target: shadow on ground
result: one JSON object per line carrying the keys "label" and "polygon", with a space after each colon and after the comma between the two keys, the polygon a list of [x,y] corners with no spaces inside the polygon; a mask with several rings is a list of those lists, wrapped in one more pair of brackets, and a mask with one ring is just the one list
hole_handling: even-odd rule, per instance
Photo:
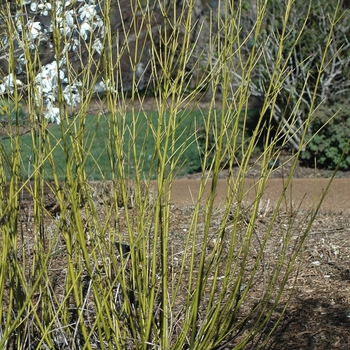
{"label": "shadow on ground", "polygon": [[324,298],[312,298],[304,299],[297,297],[292,303],[284,318],[273,337],[272,342],[264,349],[277,350],[307,350],[350,349],[350,308],[347,300],[330,302],[326,302]]}

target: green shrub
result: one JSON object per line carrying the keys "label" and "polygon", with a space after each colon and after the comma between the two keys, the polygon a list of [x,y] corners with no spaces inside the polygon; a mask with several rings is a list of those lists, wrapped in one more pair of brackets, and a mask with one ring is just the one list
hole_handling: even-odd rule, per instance
{"label": "green shrub", "polygon": [[301,159],[305,165],[313,166],[317,165],[317,168],[322,168],[332,170],[339,164],[339,170],[350,170],[350,151],[349,147],[350,123],[350,114],[345,105],[336,104],[331,107],[326,105],[319,108],[317,115],[310,125],[309,132],[309,140],[303,153],[302,151]]}

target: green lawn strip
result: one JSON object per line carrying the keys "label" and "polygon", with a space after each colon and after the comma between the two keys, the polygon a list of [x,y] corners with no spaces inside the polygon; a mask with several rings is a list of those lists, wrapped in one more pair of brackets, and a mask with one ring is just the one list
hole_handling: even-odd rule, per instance
{"label": "green lawn strip", "polygon": [[[113,152],[113,141],[109,136],[109,130],[108,115],[100,117],[89,115],[91,116],[87,116],[84,131],[84,144],[83,148],[86,153],[85,169],[89,180],[94,180],[111,179],[113,168],[110,163],[116,162]],[[177,168],[178,175],[182,175],[194,172],[200,170],[200,158],[194,136],[196,117],[199,121],[203,119],[203,111],[179,112],[179,121],[175,136],[176,141],[175,145],[176,153],[181,152]],[[146,113],[141,113],[137,120],[136,130],[137,130],[136,146],[137,154],[136,159],[142,166],[142,170],[145,176],[150,173],[153,178],[156,174],[156,167],[151,161],[153,157],[155,148],[155,142],[152,134],[149,129],[149,122],[156,126],[158,121],[158,116],[157,112],[148,112]],[[63,180],[65,176],[66,162],[66,156],[63,148],[61,125],[51,125],[49,129],[48,135],[52,149],[56,170],[60,179]],[[34,155],[31,135],[27,134],[20,137],[21,156],[22,160],[20,169],[22,178],[27,179],[33,172],[33,159]],[[124,152],[126,159],[125,164],[132,178],[134,176],[133,172],[135,160],[130,148],[133,140],[127,128],[124,135]],[[11,141],[9,138],[2,138],[1,144],[6,155],[11,161],[11,149],[10,145]],[[53,179],[51,166],[47,160],[44,164],[44,171],[46,180]],[[132,124],[132,116],[129,112],[126,116],[126,125]],[[10,173],[7,168],[7,174],[10,178]],[[68,151],[71,145],[68,142]],[[73,126],[69,130],[74,130]]]}

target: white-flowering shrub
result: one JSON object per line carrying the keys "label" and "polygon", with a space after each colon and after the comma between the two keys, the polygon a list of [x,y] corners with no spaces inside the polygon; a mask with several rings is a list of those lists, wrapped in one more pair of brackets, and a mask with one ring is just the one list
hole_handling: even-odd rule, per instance
{"label": "white-flowering shrub", "polygon": [[[164,26],[164,15],[159,11],[151,15],[146,11],[155,11],[149,8],[143,10],[130,0],[106,2],[99,0],[55,1],[31,1],[25,0],[22,5],[4,7],[1,15],[0,68],[3,74],[0,86],[0,94],[12,94],[18,86],[27,91],[33,87],[38,107],[43,104],[44,117],[53,122],[59,122],[59,112],[57,108],[58,91],[62,90],[65,103],[74,107],[81,102],[82,88],[102,94],[107,91],[128,90],[134,88],[143,89],[149,83],[150,73],[146,74],[145,69],[151,70],[149,62],[154,47],[161,47],[159,38]],[[150,38],[147,26],[155,27],[154,37]],[[27,71],[35,66],[35,72],[31,74]],[[105,73],[108,65],[109,72]],[[107,32],[109,36],[106,40]]]}
{"label": "white-flowering shrub", "polygon": [[[80,102],[80,93],[79,89],[82,85],[79,75],[79,71],[87,61],[84,57],[79,57],[83,51],[86,56],[93,57],[94,61],[98,62],[100,57],[103,53],[103,42],[106,31],[101,8],[104,5],[97,0],[59,1],[31,1],[25,0],[22,6],[11,7],[9,12],[3,11],[2,22],[7,23],[7,28],[1,34],[2,71],[9,74],[2,77],[0,88],[0,94],[11,94],[17,86],[26,87],[30,84],[35,85],[35,92],[38,105],[43,104],[45,117],[52,122],[60,123],[59,112],[56,104],[59,84],[62,88],[65,102],[73,107]],[[28,60],[35,60],[36,55],[40,56],[34,81],[30,81],[27,68]],[[10,57],[14,57],[13,64],[6,65],[5,61],[10,61]],[[97,85],[100,93],[102,79]],[[70,75],[72,67],[76,74]],[[9,23],[12,23],[10,27],[14,31],[9,32]],[[79,65],[74,65],[74,61],[79,61]],[[59,45],[55,44],[59,37]],[[8,44],[11,39],[13,46]],[[10,22],[11,17],[15,20]]]}

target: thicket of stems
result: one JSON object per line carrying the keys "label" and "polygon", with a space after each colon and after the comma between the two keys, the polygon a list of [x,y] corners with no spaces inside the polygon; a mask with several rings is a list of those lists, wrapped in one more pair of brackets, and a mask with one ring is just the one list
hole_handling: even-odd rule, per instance
{"label": "thicket of stems", "polygon": [[[35,80],[41,65],[39,53],[33,55],[29,37],[23,35],[21,44],[26,56],[26,83],[24,93],[14,80],[13,92],[9,96],[17,112],[24,103],[30,126],[32,155],[27,175],[23,179],[19,114],[14,124],[9,120],[10,153],[1,148],[0,183],[8,183],[0,191],[1,260],[0,273],[0,348],[139,349],[219,349],[226,344],[231,348],[240,349],[254,345],[255,350],[266,342],[279,321],[272,317],[278,304],[286,307],[291,289],[285,290],[286,285],[293,285],[296,261],[318,209],[305,214],[306,225],[299,228],[297,241],[293,215],[281,237],[274,261],[265,260],[264,251],[278,227],[278,219],[300,150],[293,154],[293,169],[284,180],[284,189],[268,220],[268,227],[253,250],[252,242],[256,240],[255,223],[261,213],[261,198],[273,169],[271,163],[294,134],[298,133],[298,142],[303,145],[306,129],[314,111],[315,92],[307,91],[312,98],[307,118],[300,124],[298,109],[303,97],[293,97],[288,131],[283,123],[274,134],[268,126],[263,151],[258,161],[262,168],[257,182],[256,200],[246,209],[244,186],[252,154],[260,138],[267,114],[272,119],[276,110],[276,101],[281,85],[292,75],[282,58],[288,28],[276,34],[275,64],[257,125],[251,138],[238,139],[240,117],[246,122],[255,68],[265,52],[263,46],[253,45],[248,56],[243,49],[246,40],[260,37],[262,23],[266,15],[266,2],[259,2],[254,23],[248,36],[242,38],[239,6],[227,0],[219,4],[220,11],[211,11],[208,19],[196,24],[193,12],[195,0],[188,0],[175,9],[159,0],[156,6],[165,19],[171,12],[171,30],[155,34],[162,39],[155,41],[151,7],[132,1],[132,11],[144,25],[135,24],[120,29],[135,38],[132,49],[128,40],[120,43],[113,30],[106,30],[104,40],[105,53],[100,58],[103,72],[81,69],[80,104],[73,110],[67,106],[61,87],[57,91],[61,137],[53,138]],[[188,76],[197,74],[203,68],[205,74],[198,74],[197,87],[205,87],[210,93],[208,108],[196,122],[204,127],[206,147],[201,159],[200,191],[191,208],[191,219],[181,243],[174,245],[171,194],[181,156],[190,144],[178,145],[176,132],[182,121],[179,117],[184,110],[196,109],[204,91],[198,88],[190,89]],[[84,165],[91,154],[94,137],[87,144],[87,118],[92,99],[98,107],[94,120],[107,119],[108,129],[105,152],[109,156],[112,179],[100,182],[104,190],[103,215],[97,210],[94,192]],[[151,42],[148,65],[158,118],[155,125],[143,108],[144,94],[137,89],[139,78],[138,67],[144,48],[142,39],[146,32]],[[107,48],[118,47],[119,53],[129,53],[132,84],[130,91],[106,91],[103,96],[96,94],[92,87],[101,75],[115,87],[121,84],[123,55]],[[224,164],[230,174],[238,166],[236,175],[229,176],[225,203],[218,209],[215,203],[218,180]],[[137,150],[140,120],[144,119],[143,125],[155,143],[151,159]],[[15,23],[4,9],[3,29],[8,34],[8,57],[15,57]],[[23,223],[29,217],[20,205],[22,190],[29,192],[33,205],[31,232],[25,232]],[[45,207],[47,185],[55,195],[59,215],[53,214]],[[55,149],[63,149],[65,156],[64,178],[60,176],[54,153]],[[53,29],[53,42],[57,61],[64,44],[58,30]],[[250,302],[253,286],[264,279],[264,288],[255,303]],[[95,56],[87,55],[84,67],[95,65]],[[104,1],[100,7],[105,14],[110,11],[111,1]],[[44,164],[49,164],[53,175],[49,182]],[[70,83],[77,83],[73,68],[68,77]],[[16,74],[15,62],[10,60],[10,72]],[[53,265],[58,257],[61,264],[59,273]],[[149,174],[143,171],[145,162],[150,164]],[[109,29],[110,17],[104,16],[105,26]],[[323,49],[326,53],[332,43],[330,39]],[[321,61],[318,68],[320,73],[327,62]],[[199,138],[194,129],[191,143]],[[288,10],[292,9],[295,2],[288,0]],[[208,143],[213,134],[215,146]],[[297,46],[299,35],[293,37]],[[203,195],[209,185],[209,195]]]}

